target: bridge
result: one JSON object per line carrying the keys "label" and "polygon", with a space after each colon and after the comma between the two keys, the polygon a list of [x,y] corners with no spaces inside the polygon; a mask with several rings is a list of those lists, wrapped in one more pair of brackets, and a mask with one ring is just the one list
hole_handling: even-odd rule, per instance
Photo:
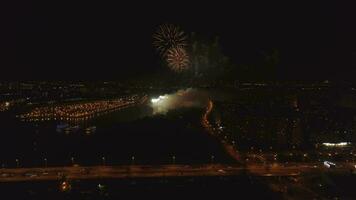
{"label": "bridge", "polygon": [[30,168],[18,168],[0,169],[0,182],[11,182],[34,181],[46,181],[59,180],[65,177],[68,179],[82,180],[89,179],[101,179],[110,178],[119,179],[138,178],[171,177],[187,177],[210,176],[236,176],[246,174],[254,176],[268,177],[289,176],[298,176],[305,173],[316,172],[333,171],[343,173],[350,173],[350,170],[354,170],[354,163],[338,163],[336,168],[327,168],[320,163],[294,163],[296,164],[282,165],[277,164],[271,165],[248,165],[248,166],[220,164],[192,165],[157,165],[159,166],[141,165],[111,166],[96,166],[86,167],[82,166],[62,167]]}

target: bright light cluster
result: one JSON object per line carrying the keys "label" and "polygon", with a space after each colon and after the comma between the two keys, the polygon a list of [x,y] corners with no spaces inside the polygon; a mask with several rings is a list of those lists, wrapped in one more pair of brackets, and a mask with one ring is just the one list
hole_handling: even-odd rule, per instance
{"label": "bright light cluster", "polygon": [[80,102],[71,104],[36,107],[31,111],[27,113],[23,114],[19,116],[22,120],[27,121],[38,121],[61,120],[86,120],[90,118],[122,109],[140,102],[147,96],[141,97],[137,95],[130,96],[116,99],[108,100],[101,100],[89,102]]}
{"label": "bright light cluster", "polygon": [[16,104],[24,102],[24,99],[18,99],[16,100],[11,100],[3,102],[0,102],[0,112],[9,110],[12,106],[16,105]]}
{"label": "bright light cluster", "polygon": [[167,96],[160,96],[157,98],[152,98],[151,101],[153,103],[157,103],[162,100],[167,98]]}
{"label": "bright light cluster", "polygon": [[349,142],[342,142],[338,143],[321,143],[325,146],[332,146],[339,147],[346,146],[352,144]]}
{"label": "bright light cluster", "polygon": [[323,163],[326,167],[330,168],[331,167],[335,167],[336,165],[336,164],[329,161],[324,161]]}

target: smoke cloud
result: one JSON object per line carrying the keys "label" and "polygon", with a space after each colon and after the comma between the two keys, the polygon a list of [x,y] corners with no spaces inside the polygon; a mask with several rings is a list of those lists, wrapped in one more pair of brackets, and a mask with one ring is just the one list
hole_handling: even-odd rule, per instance
{"label": "smoke cloud", "polygon": [[153,109],[153,114],[165,114],[170,110],[182,108],[197,107],[205,107],[207,104],[209,98],[208,97],[207,93],[196,89],[190,88],[183,90],[179,90],[176,92],[172,94],[168,94],[162,95],[158,97],[152,98],[150,104]]}

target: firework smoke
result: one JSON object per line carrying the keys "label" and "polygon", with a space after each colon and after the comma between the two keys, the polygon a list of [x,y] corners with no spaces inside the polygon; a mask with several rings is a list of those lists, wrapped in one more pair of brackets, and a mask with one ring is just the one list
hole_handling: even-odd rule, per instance
{"label": "firework smoke", "polygon": [[168,112],[170,110],[182,108],[197,107],[205,107],[207,104],[209,98],[208,97],[207,93],[195,89],[189,88],[188,89],[182,90],[178,90],[176,93],[163,95],[156,98],[152,98],[151,101],[151,106],[153,109],[153,113],[156,114],[164,114]]}

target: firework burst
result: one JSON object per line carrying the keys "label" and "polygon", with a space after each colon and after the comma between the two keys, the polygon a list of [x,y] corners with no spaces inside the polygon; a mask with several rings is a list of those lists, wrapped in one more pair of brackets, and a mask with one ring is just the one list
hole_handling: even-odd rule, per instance
{"label": "firework burst", "polygon": [[159,26],[157,30],[153,35],[153,40],[154,38],[153,44],[158,51],[159,51],[161,55],[165,57],[167,53],[167,51],[171,48],[177,48],[175,47],[183,48],[188,45],[187,44],[187,38],[184,32],[178,27],[171,24],[164,24]]}
{"label": "firework burst", "polygon": [[189,66],[190,60],[189,62],[189,57],[185,49],[178,47],[174,48],[171,48],[167,50],[167,56],[166,60],[168,64],[168,65],[172,70],[176,72],[180,72],[186,70]]}

